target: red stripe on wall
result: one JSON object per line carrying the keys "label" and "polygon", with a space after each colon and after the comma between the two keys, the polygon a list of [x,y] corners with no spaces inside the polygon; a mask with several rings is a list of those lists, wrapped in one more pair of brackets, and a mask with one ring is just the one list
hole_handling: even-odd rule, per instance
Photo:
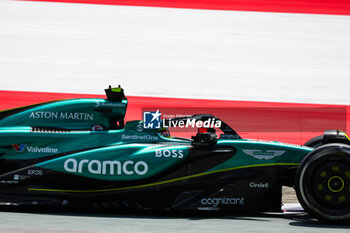
{"label": "red stripe on wall", "polygon": [[181,8],[200,9],[226,10],[249,11],[274,12],[297,13],[329,14],[344,15],[350,15],[350,0],[31,0],[34,1],[55,2],[76,3],[98,4],[109,5],[145,6],[154,7],[164,7]]}
{"label": "red stripe on wall", "polygon": [[[147,97],[128,96],[128,107],[126,117],[126,121],[135,120],[142,120],[142,114],[145,109],[162,110],[169,109],[181,112],[185,111],[192,110],[191,114],[206,113],[214,114],[222,119],[238,132],[242,137],[254,139],[273,140],[297,144],[302,144],[311,138],[320,134],[326,129],[331,129],[333,125],[344,130],[349,131],[348,125],[350,118],[349,112],[350,106],[338,105],[314,104],[288,103],[220,100],[191,99],[171,98]],[[60,99],[83,98],[105,98],[105,95],[56,93],[7,91],[0,91],[0,110],[14,108],[49,101]],[[175,136],[184,136],[188,137],[194,133],[181,132],[177,132]],[[317,130],[319,125],[320,131]]]}

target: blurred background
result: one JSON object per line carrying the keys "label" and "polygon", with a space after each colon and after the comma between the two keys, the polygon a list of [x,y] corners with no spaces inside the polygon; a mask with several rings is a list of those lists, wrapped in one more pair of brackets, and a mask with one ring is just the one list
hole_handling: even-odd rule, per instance
{"label": "blurred background", "polygon": [[[78,0],[16,1],[0,0],[0,110],[53,99],[79,97],[101,97],[104,89],[110,84],[123,86],[130,102],[127,119],[141,119],[141,107],[189,107],[194,106],[204,108],[270,107],[283,108],[341,108],[346,112],[341,115],[343,130],[347,130],[350,78],[350,3],[346,0],[244,0],[161,0]],[[259,130],[241,130],[245,137],[278,140],[302,144],[311,135],[302,135],[300,125],[301,115],[292,115],[295,129],[281,134]],[[233,128],[251,123],[250,128],[267,127],[266,120],[259,122],[259,115],[264,114],[258,111],[251,114],[254,119],[242,115],[240,119],[235,115],[231,120]],[[322,123],[332,124],[330,114],[323,112],[322,119],[307,120],[319,125],[322,133]],[[273,116],[269,122],[274,125],[278,124]],[[287,124],[283,120],[279,126]]]}

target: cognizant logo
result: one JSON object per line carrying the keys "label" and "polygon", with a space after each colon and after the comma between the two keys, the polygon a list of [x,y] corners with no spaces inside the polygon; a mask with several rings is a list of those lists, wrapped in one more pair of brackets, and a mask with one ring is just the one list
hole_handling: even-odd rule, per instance
{"label": "cognizant logo", "polygon": [[244,199],[243,197],[237,198],[230,198],[222,197],[220,198],[205,198],[201,199],[201,204],[205,206],[209,206],[216,207],[220,205],[244,205]]}
{"label": "cognizant logo", "polygon": [[136,174],[141,176],[145,175],[148,171],[148,164],[143,161],[139,161],[135,162],[131,160],[123,161],[125,162],[115,161],[109,161],[89,160],[85,159],[78,161],[75,159],[67,159],[64,163],[64,170],[68,172],[77,173],[82,173],[87,169],[88,172],[93,174],[108,175],[132,175]]}

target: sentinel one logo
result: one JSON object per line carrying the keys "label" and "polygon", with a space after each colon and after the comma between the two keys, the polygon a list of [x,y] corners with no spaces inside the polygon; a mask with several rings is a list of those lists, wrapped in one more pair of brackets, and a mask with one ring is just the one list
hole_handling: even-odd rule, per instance
{"label": "sentinel one logo", "polygon": [[85,166],[89,173],[93,174],[106,175],[132,175],[136,174],[142,176],[146,174],[148,170],[148,164],[143,161],[138,161],[135,163],[134,161],[128,160],[124,162],[116,161],[108,161],[90,160],[84,159],[78,162],[76,159],[67,159],[64,163],[64,170],[68,172],[77,173],[82,173]]}
{"label": "sentinel one logo", "polygon": [[227,198],[224,196],[225,197],[217,198],[205,198],[201,199],[201,204],[205,206],[209,206],[216,207],[220,205],[244,205],[244,199],[243,197],[237,198]]}
{"label": "sentinel one logo", "polygon": [[159,137],[150,135],[134,135],[122,134],[121,137],[122,140],[132,140],[149,141],[158,141],[159,139]]}

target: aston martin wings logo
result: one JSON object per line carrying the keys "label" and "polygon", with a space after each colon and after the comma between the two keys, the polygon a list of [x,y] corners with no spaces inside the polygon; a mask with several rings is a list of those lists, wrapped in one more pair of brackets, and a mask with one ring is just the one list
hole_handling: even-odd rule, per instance
{"label": "aston martin wings logo", "polygon": [[242,149],[242,151],[246,154],[255,158],[261,160],[265,159],[266,160],[272,159],[279,156],[283,155],[285,152],[286,151],[278,150],[266,150],[265,152],[261,150],[251,149]]}

